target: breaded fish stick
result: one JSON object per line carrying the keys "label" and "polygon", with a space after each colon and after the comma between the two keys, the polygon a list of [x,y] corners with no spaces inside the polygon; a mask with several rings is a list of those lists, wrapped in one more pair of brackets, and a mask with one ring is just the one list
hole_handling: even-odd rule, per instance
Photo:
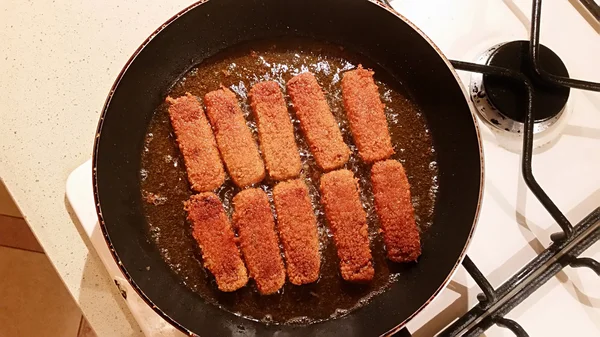
{"label": "breaded fish stick", "polygon": [[213,129],[218,147],[228,172],[235,184],[242,188],[259,182],[265,177],[265,171],[264,166],[251,132],[247,125],[241,109],[236,98],[235,94],[228,89],[224,88],[207,93],[204,98],[206,106],[207,114]]}
{"label": "breaded fish stick", "polygon": [[166,100],[169,105],[168,110],[170,118],[177,140],[178,144],[184,160],[190,185],[194,191],[201,192],[211,191],[222,185],[225,179],[225,175],[224,170],[211,128],[205,116],[203,108],[197,98],[186,92],[186,95],[175,99],[168,97]]}
{"label": "breaded fish stick", "polygon": [[275,293],[285,284],[285,271],[279,248],[275,227],[275,223],[267,195],[263,190],[256,188],[251,188],[238,193],[233,199],[234,210],[233,223],[238,232],[241,250],[251,277],[255,280],[259,292],[264,295]]}
{"label": "breaded fish stick", "polygon": [[301,163],[295,139],[293,126],[291,122],[286,103],[277,82],[271,81],[256,83],[251,89],[249,93],[250,104],[254,115],[257,122],[260,145],[269,175],[276,180],[284,180],[298,177],[301,169]]}
{"label": "breaded fish stick", "polygon": [[338,255],[342,277],[347,281],[358,282],[367,282],[373,280],[374,270],[369,242],[366,214],[362,206],[359,198],[357,182],[351,171],[343,169],[324,174],[320,180],[321,201],[325,209],[325,214],[332,232]]}
{"label": "breaded fish stick", "polygon": [[185,209],[188,213],[187,219],[192,224],[193,236],[196,240],[201,248],[204,265],[214,276],[219,289],[225,292],[232,292],[246,285],[248,278],[247,271],[241,258],[239,250],[236,244],[234,233],[218,196],[211,192],[191,196],[189,200],[185,203]]}
{"label": "breaded fish stick", "polygon": [[371,172],[371,177],[376,210],[383,232],[387,253],[388,259],[395,262],[402,262],[415,261],[421,253],[420,238],[418,230],[415,222],[414,211],[411,200],[410,186],[403,167],[398,161],[391,160],[374,163]]}
{"label": "breaded fish stick", "polygon": [[322,90],[313,74],[308,72],[297,75],[287,82],[287,89],[293,104],[296,114],[300,121],[301,128],[307,140],[313,155],[318,166],[323,170],[327,171],[339,168],[345,164],[349,158],[350,152],[348,146],[344,142],[339,128],[336,121],[329,108]]}
{"label": "breaded fish stick", "polygon": [[273,198],[277,214],[277,225],[284,250],[288,277],[292,284],[299,285],[315,282],[319,277],[320,264],[319,241],[316,218],[314,214],[307,186],[302,180],[297,179],[279,183],[273,188]]}
{"label": "breaded fish stick", "polygon": [[370,163],[389,158],[394,152],[391,142],[388,126],[384,111],[384,105],[381,101],[378,90],[378,88],[373,79],[374,71],[363,69],[360,64],[357,69],[345,72],[341,81],[344,107],[348,118],[353,138],[358,148],[359,155],[365,162]]}

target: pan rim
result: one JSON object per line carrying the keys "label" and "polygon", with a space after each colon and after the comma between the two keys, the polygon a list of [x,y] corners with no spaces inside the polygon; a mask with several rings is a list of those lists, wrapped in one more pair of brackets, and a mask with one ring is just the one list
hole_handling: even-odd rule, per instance
{"label": "pan rim", "polygon": [[[97,162],[100,136],[106,115],[116,89],[129,68],[142,51],[152,40],[156,36],[181,16],[211,0],[200,0],[184,8],[162,24],[146,38],[127,61],[119,73],[110,90],[102,109],[95,135],[92,156],[92,170],[93,192],[96,211],[103,236],[115,262],[131,286],[144,302],[152,308],[156,313],[170,324],[182,332],[192,336],[198,336],[171,317],[161,309],[142,291],[126,269],[114,248],[106,227],[98,194]],[[472,117],[479,151],[480,174],[479,191],[476,207],[470,231],[459,257],[446,278],[425,302],[408,317],[381,336],[388,336],[397,332],[434,300],[448,284],[457,271],[459,266],[465,257],[478,223],[481,208],[484,189],[484,155],[480,132],[474,107],[455,69],[447,58],[435,43],[413,23],[390,6],[377,0],[364,0],[380,7],[404,22],[422,37],[437,53],[452,74],[464,97]]]}

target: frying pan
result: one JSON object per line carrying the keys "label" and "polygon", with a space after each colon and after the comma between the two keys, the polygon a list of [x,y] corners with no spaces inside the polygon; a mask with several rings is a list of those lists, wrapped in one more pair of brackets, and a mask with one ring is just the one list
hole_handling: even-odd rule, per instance
{"label": "frying pan", "polygon": [[[434,44],[409,21],[382,5],[364,0],[311,0],[295,1],[273,0],[210,0],[192,5],[173,17],[148,38],[129,60],[116,81],[107,100],[99,123],[93,158],[94,192],[100,224],[110,250],[125,276],[140,295],[155,311],[173,325],[190,335],[211,336],[377,336],[395,332],[431,301],[450,279],[463,257],[475,225],[481,200],[483,167],[480,140],[473,113],[456,74],[448,61]],[[147,237],[147,226],[142,209],[139,175],[145,133],[154,112],[178,78],[194,65],[225,48],[245,41],[283,36],[299,36],[310,37],[349,47],[365,55],[407,86],[427,120],[437,154],[439,188],[434,211],[434,221],[423,241],[424,253],[415,265],[404,272],[401,279],[365,306],[342,317],[304,326],[279,324],[267,324],[239,317],[204,301],[184,285],[165,263],[156,247]]]}

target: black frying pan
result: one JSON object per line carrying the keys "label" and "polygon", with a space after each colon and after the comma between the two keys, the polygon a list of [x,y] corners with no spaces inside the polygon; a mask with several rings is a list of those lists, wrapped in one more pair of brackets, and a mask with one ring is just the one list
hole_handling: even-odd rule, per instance
{"label": "black frying pan", "polygon": [[[139,48],[118,77],[108,98],[99,124],[93,159],[94,190],[101,227],[114,257],[132,286],[153,309],[172,324],[187,333],[208,336],[274,335],[281,336],[374,336],[396,331],[433,299],[448,281],[462,259],[476,221],[482,190],[482,162],[480,141],[472,112],[454,70],[436,47],[408,21],[382,6],[365,0],[311,0],[295,1],[273,0],[212,0],[190,6],[160,28]],[[147,238],[147,226],[142,209],[139,173],[146,129],[156,109],[163,101],[171,86],[191,67],[224,48],[246,41],[282,36],[306,36],[350,47],[365,55],[394,77],[401,78],[426,117],[437,153],[439,190],[435,207],[433,224],[423,239],[424,253],[417,264],[406,270],[399,281],[384,293],[376,297],[367,305],[343,317],[305,326],[265,324],[236,316],[204,301],[185,286],[164,262],[156,248]]]}

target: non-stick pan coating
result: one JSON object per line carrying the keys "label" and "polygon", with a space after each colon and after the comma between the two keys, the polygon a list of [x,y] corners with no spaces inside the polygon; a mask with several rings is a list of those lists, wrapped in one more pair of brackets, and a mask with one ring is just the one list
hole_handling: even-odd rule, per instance
{"label": "non-stick pan coating", "polygon": [[[103,231],[116,259],[121,262],[123,271],[144,299],[156,306],[156,311],[179,328],[203,336],[241,336],[266,335],[289,336],[372,336],[383,334],[404,323],[430,301],[446,282],[462,258],[476,220],[481,194],[482,171],[479,138],[472,113],[455,74],[437,50],[416,30],[404,20],[378,5],[364,0],[316,0],[294,1],[272,0],[213,0],[200,4],[193,5],[154,34],[132,58],[118,79],[103,112],[94,154],[94,190]],[[439,170],[439,189],[435,210],[434,222],[423,245],[426,249],[418,264],[407,272],[402,282],[398,282],[368,305],[341,318],[307,326],[268,325],[238,317],[202,300],[181,283],[164,262],[153,244],[147,237],[146,225],[141,205],[139,178],[140,160],[146,128],[157,106],[163,101],[168,90],[187,69],[224,48],[244,41],[291,35],[312,37],[349,47],[362,53],[407,85],[428,121],[437,153]]]}

